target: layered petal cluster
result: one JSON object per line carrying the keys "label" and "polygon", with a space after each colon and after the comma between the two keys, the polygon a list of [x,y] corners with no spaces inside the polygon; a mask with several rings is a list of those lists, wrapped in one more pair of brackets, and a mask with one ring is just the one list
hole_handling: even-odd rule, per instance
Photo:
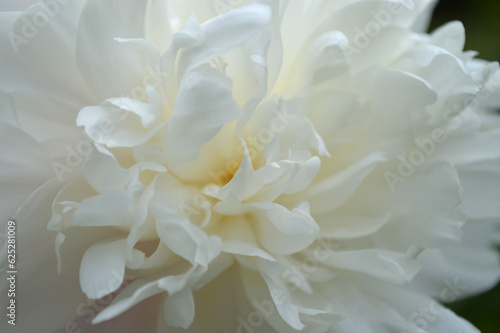
{"label": "layered petal cluster", "polygon": [[[381,0],[338,1],[266,0],[249,1],[181,0],[57,0],[38,3],[21,12],[0,13],[0,73],[4,79],[0,85],[2,220],[14,217],[19,227],[18,325],[26,331],[140,332],[288,332],[343,333],[478,332],[473,326],[434,301],[450,301],[491,287],[500,278],[499,258],[492,248],[500,216],[500,114],[500,72],[497,64],[475,59],[475,52],[464,52],[464,27],[455,21],[429,34],[425,32],[435,1]],[[9,287],[1,280],[2,296]]]}

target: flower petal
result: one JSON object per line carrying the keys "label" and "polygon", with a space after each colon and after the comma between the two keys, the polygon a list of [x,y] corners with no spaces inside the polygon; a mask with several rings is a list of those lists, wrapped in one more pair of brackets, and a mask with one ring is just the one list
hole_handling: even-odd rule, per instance
{"label": "flower petal", "polygon": [[231,87],[231,82],[227,77],[212,69],[208,69],[205,73],[189,72],[183,77],[173,113],[168,122],[163,144],[167,159],[168,166],[175,172],[182,170],[194,162],[199,155],[200,148],[216,135],[223,125],[239,118],[242,114],[242,110],[232,98]]}
{"label": "flower petal", "polygon": [[116,226],[125,227],[131,225],[134,217],[134,210],[133,210],[135,201],[132,195],[123,189],[115,188],[106,188],[102,194],[83,200],[79,207],[75,210],[73,217],[73,224],[76,226]]}
{"label": "flower petal", "polygon": [[188,71],[241,45],[253,36],[258,30],[263,28],[270,20],[270,12],[269,7],[261,4],[255,3],[226,13],[216,17],[206,22],[201,25],[201,33],[203,37],[203,41],[200,46],[189,49],[182,52],[179,62],[177,74],[181,78]]}
{"label": "flower petal", "polygon": [[111,241],[95,244],[86,251],[83,257],[80,268],[80,282],[82,290],[89,298],[94,299],[103,297],[117,290],[121,285],[123,281],[126,261],[126,240],[122,239]]}

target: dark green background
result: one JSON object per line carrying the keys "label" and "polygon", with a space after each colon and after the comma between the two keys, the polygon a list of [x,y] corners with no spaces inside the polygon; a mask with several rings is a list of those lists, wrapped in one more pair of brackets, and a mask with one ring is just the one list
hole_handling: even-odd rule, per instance
{"label": "dark green background", "polygon": [[[431,26],[431,31],[435,28],[447,22],[454,20],[459,20],[464,23],[466,31],[466,50],[474,50],[479,52],[479,58],[494,61],[500,61],[500,0],[442,0],[438,5]],[[494,289],[481,295],[448,306],[459,315],[465,318],[471,322],[483,333],[500,333],[500,284]]]}

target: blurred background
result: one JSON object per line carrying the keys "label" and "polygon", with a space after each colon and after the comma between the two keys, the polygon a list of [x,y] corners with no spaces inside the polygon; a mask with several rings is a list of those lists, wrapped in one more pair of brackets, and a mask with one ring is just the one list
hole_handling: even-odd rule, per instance
{"label": "blurred background", "polygon": [[[441,0],[437,6],[431,26],[431,31],[445,23],[454,20],[459,20],[463,22],[466,30],[466,50],[474,50],[479,52],[479,58],[494,61],[500,61],[500,0],[483,0],[479,1],[465,0]],[[475,325],[482,333],[500,333],[500,283],[496,288],[490,291],[472,298],[449,305],[447,305],[460,316],[465,318]]]}

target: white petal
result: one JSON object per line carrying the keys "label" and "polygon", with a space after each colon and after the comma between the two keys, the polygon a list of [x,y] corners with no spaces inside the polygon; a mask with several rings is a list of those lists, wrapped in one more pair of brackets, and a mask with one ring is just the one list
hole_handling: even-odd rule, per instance
{"label": "white petal", "polygon": [[[252,304],[247,298],[243,289],[240,274],[243,273],[237,265],[233,265],[204,288],[194,292],[195,304],[195,319],[191,326],[186,330],[165,325],[166,324],[161,314],[159,319],[157,333],[169,332],[173,333],[226,332],[237,332],[238,330],[245,332],[246,328],[254,329],[249,323],[260,323],[260,317],[258,312],[254,309]],[[269,326],[264,319],[262,323],[256,327],[259,333],[275,333],[276,331]],[[269,301],[260,303],[267,308]],[[224,312],[219,310],[224,308]],[[163,313],[162,308],[159,312]]]}
{"label": "white petal", "polygon": [[122,1],[109,1],[103,3],[102,1],[86,1],[78,27],[78,34],[76,46],[76,61],[81,74],[84,78],[99,102],[111,97],[124,96],[133,97],[134,89],[146,89],[143,84],[144,78],[152,78],[147,69],[155,71],[159,62],[159,55],[156,55],[158,63],[154,64],[147,62],[155,57],[150,48],[139,48],[135,45],[128,43],[121,43],[113,39],[118,38],[145,38],[144,26],[148,2]]}
{"label": "white petal", "polygon": [[203,41],[201,45],[183,52],[179,61],[178,76],[182,77],[186,71],[196,67],[241,45],[250,38],[270,20],[270,12],[269,7],[259,4],[252,4],[239,9],[234,10],[216,17],[206,22],[201,25],[201,33],[203,37]]}
{"label": "white petal", "polygon": [[103,144],[109,147],[128,147],[137,146],[145,143],[155,136],[158,131],[164,126],[164,123],[157,124],[153,128],[147,129],[141,125],[141,117],[136,114],[143,112],[137,110],[133,112],[116,108],[118,107],[110,105],[108,101],[99,106],[89,106],[82,109],[78,114],[77,121],[77,126],[84,126],[86,133],[95,141],[100,144]]}
{"label": "white petal", "polygon": [[152,205],[151,209],[156,218],[156,224],[158,235],[164,244],[168,246],[170,250],[194,264],[200,264],[206,266],[217,256],[220,251],[221,243],[219,238],[215,236],[208,236],[196,226],[192,224],[181,216],[176,212],[171,212],[160,207]]}
{"label": "white petal", "polygon": [[0,182],[2,189],[0,193],[1,211],[0,216],[5,222],[14,215],[18,207],[40,186],[55,175],[51,166],[51,162],[48,156],[51,150],[36,142],[31,136],[19,129],[4,122],[0,122],[0,149],[2,153],[0,157],[1,166],[0,171]]}
{"label": "white petal", "polygon": [[98,324],[108,320],[114,318],[140,302],[150,297],[165,291],[157,285],[159,283],[152,278],[148,280],[136,280],[127,285],[112,302],[112,303],[103,310],[93,319],[92,324]]}
{"label": "white petal", "polygon": [[129,111],[139,116],[143,127],[148,128],[152,127],[161,109],[156,109],[151,105],[131,98],[122,97],[118,98],[111,98],[105,101],[111,104],[122,110]]}
{"label": "white petal", "polygon": [[[3,51],[0,55],[0,76],[11,78],[0,83],[4,91],[37,92],[47,96],[71,96],[70,99],[81,101],[87,101],[92,98],[89,90],[79,72],[75,62],[75,44],[78,26],[74,23],[79,21],[84,1],[76,0],[62,4],[58,2],[47,5],[41,1],[22,12],[2,12],[0,22],[0,47]],[[34,22],[44,21],[43,27],[38,27]],[[37,111],[44,113],[48,110],[37,109]],[[53,48],[57,48],[58,52],[52,52]]]}
{"label": "white petal", "polygon": [[291,254],[304,249],[312,243],[316,237],[319,228],[314,220],[309,213],[309,205],[307,202],[290,211],[284,207],[280,205],[272,203],[265,203],[247,204],[254,209],[257,217],[252,223],[257,223],[256,227],[257,237],[263,248],[273,254]]}
{"label": "white petal", "polygon": [[131,172],[121,167],[116,159],[116,157],[105,148],[97,144],[96,144],[89,157],[83,162],[83,170],[90,186],[99,193],[102,193],[106,188],[115,187],[123,188],[132,178]]}
{"label": "white petal", "polygon": [[444,25],[433,32],[430,42],[433,44],[444,48],[455,54],[461,54],[464,48],[465,42],[465,29],[462,22],[458,21],[454,21]]}
{"label": "white petal", "polygon": [[110,301],[106,298],[98,300],[93,305],[87,308],[79,307],[77,311],[80,316],[65,324],[65,326],[59,328],[56,332],[61,332],[81,329],[81,333],[107,333],[117,331],[124,333],[134,333],[143,330],[146,332],[154,332],[156,328],[156,322],[160,316],[157,309],[162,307],[161,296],[154,296],[142,302],[125,313],[108,321],[97,324],[92,324],[92,320],[99,312],[101,307],[107,305]]}
{"label": "white petal", "polygon": [[194,162],[199,155],[200,148],[216,135],[224,125],[240,117],[242,113],[241,109],[232,98],[231,89],[231,81],[226,77],[212,69],[204,73],[192,72],[188,73],[183,77],[173,113],[168,122],[166,135],[164,137],[163,147],[166,153],[168,166],[174,171],[180,171]]}
{"label": "white petal", "polygon": [[194,300],[192,292],[188,289],[184,289],[183,291],[168,296],[165,301],[164,306],[164,315],[166,323],[169,325],[186,329],[191,325],[194,320],[195,314],[195,309]]}
{"label": "white petal", "polygon": [[452,302],[477,294],[493,287],[500,280],[500,260],[499,255],[494,246],[494,237],[500,234],[496,221],[471,221],[464,226],[464,238],[462,243],[441,249],[427,249],[416,259],[422,266],[422,272],[416,276],[413,285],[416,289],[445,302]]}
{"label": "white petal", "polygon": [[106,188],[102,194],[83,200],[80,206],[76,210],[73,216],[73,224],[76,226],[130,226],[134,218],[134,203],[135,201],[132,195],[123,189],[115,188]]}
{"label": "white petal", "polygon": [[250,223],[245,217],[234,217],[231,221],[230,225],[223,226],[219,234],[223,240],[222,251],[233,254],[237,254],[247,256],[257,256],[270,261],[275,261],[275,259],[268,253],[261,249],[255,236]]}
{"label": "white petal", "polygon": [[320,227],[320,231],[318,235],[322,237],[334,239],[348,239],[368,236],[375,233],[388,223],[391,217],[391,213],[386,213],[385,215],[375,216],[369,213],[363,214],[360,212],[354,213],[347,209],[340,208],[333,212],[317,216],[315,214],[315,219]]}
{"label": "white petal", "polygon": [[427,296],[415,292],[405,287],[399,287],[379,280],[349,275],[337,279],[334,287],[329,287],[325,285],[323,290],[326,297],[335,297],[336,301],[332,303],[333,310],[344,316],[343,320],[333,323],[331,330],[341,333],[362,332],[378,333],[393,332],[419,332],[426,333],[443,332],[476,333],[480,332],[469,323],[443,307],[436,301]]}
{"label": "white petal", "polygon": [[381,250],[360,250],[362,251],[342,252],[336,252],[331,254],[324,263],[333,267],[365,273],[389,282],[403,284],[411,281],[420,269],[420,265],[411,258],[407,254]]}
{"label": "white petal", "polygon": [[94,299],[103,297],[117,290],[123,282],[126,259],[126,239],[102,242],[94,245],[87,250],[83,257],[80,268],[80,282],[82,290],[89,298]]}
{"label": "white petal", "polygon": [[324,180],[316,181],[316,183],[307,190],[308,199],[312,205],[312,214],[322,214],[334,210],[350,199],[366,176],[373,171],[376,166],[387,159],[381,153],[377,152],[370,155],[355,163],[346,169]]}
{"label": "white petal", "polygon": [[462,199],[462,204],[461,209],[470,219],[494,219],[500,217],[500,186],[500,160],[495,161],[487,161],[461,166],[457,168],[461,183],[464,189],[464,195]]}
{"label": "white petal", "polygon": [[[17,318],[31,318],[32,320],[22,320],[16,321],[15,330],[20,330],[24,332],[34,332],[38,331],[53,332],[74,320],[76,307],[85,306],[87,301],[79,286],[78,275],[80,260],[85,250],[94,242],[98,241],[104,237],[109,237],[109,233],[105,229],[100,233],[93,233],[80,232],[76,238],[71,235],[67,235],[68,242],[63,243],[61,250],[62,269],[60,275],[57,274],[57,262],[54,250],[56,233],[45,229],[51,216],[51,204],[62,184],[55,178],[34,193],[19,210],[14,217],[17,223],[17,241],[19,245],[17,249],[17,267],[18,271],[16,285]],[[6,296],[8,291],[8,284],[4,277],[0,283],[0,291]],[[0,297],[0,303],[2,308],[7,306],[8,297]],[[6,260],[7,256],[2,256],[1,261]]]}

